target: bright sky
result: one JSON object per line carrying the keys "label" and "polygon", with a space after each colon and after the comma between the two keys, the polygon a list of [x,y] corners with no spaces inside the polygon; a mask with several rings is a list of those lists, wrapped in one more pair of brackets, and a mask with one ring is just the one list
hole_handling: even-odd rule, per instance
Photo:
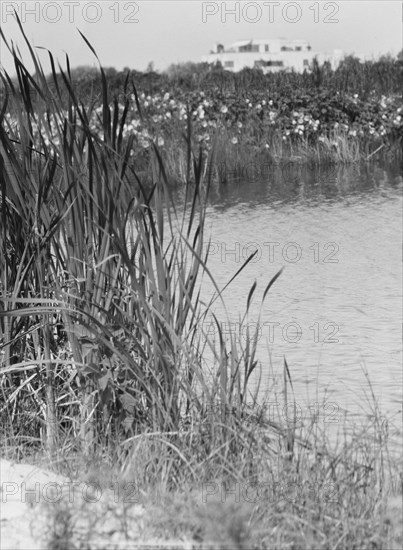
{"label": "bright sky", "polygon": [[[25,62],[30,67],[19,29],[12,15],[14,7],[20,16],[26,34],[34,45],[49,48],[64,67],[64,51],[69,54],[71,66],[94,65],[94,57],[76,29],[81,31],[93,45],[103,66],[144,70],[151,60],[158,71],[175,62],[198,61],[218,42],[225,44],[242,39],[278,37],[308,39],[314,51],[329,51],[340,49],[347,53],[361,54],[370,57],[390,53],[395,56],[402,48],[402,3],[398,1],[379,0],[375,1],[305,1],[289,2],[277,1],[247,2],[142,0],[138,1],[116,0],[112,2],[107,0],[12,1],[1,0],[1,28],[8,39],[19,45]],[[2,65],[11,74],[15,74],[9,54],[2,42],[0,52]],[[48,65],[42,52],[46,73]]]}

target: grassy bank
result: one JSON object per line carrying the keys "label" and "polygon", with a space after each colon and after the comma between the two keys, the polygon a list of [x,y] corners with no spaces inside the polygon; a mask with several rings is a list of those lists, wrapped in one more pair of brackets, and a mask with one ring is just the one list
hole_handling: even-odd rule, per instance
{"label": "grassy bank", "polygon": [[[97,104],[77,96],[68,69],[57,75],[54,68],[52,88],[32,48],[35,76],[28,71],[17,53],[13,51],[19,86],[3,73],[3,83],[11,91],[1,109],[0,154],[3,174],[0,201],[1,229],[0,239],[1,425],[6,457],[47,461],[70,478],[95,482],[103,489],[130,485],[148,513],[143,526],[145,537],[185,537],[213,548],[392,548],[400,543],[393,513],[388,507],[392,496],[400,493],[399,470],[388,444],[395,434],[383,423],[375,402],[368,425],[356,426],[353,436],[345,437],[341,418],[338,444],[329,442],[326,431],[312,417],[299,424],[295,416],[269,418],[248,381],[261,368],[256,352],[257,334],[221,335],[221,319],[216,319],[218,339],[213,340],[203,328],[212,303],[204,304],[199,293],[201,277],[215,278],[209,271],[204,232],[208,195],[215,164],[230,134],[215,134],[206,170],[204,151],[193,144],[198,133],[188,108],[184,136],[180,124],[168,140],[173,151],[164,150],[164,136],[149,137],[142,145],[138,134],[127,130],[129,112],[144,121],[145,100],[132,84],[133,97],[123,106],[109,96],[107,79],[101,68],[102,96]],[[64,501],[48,508],[56,523],[47,534],[48,548],[92,547],[90,533],[79,534],[74,525],[74,502],[67,514]],[[176,174],[175,159],[181,159],[180,177],[185,180],[185,209],[178,212],[171,197],[170,174]],[[123,534],[129,538],[128,518],[132,502],[121,498],[115,509]],[[283,387],[285,402],[295,409],[290,370],[285,360]],[[243,300],[246,319],[256,290],[255,283]],[[280,272],[269,274],[262,301],[267,297]],[[154,185],[146,186],[140,176],[142,170]],[[216,286],[215,300],[221,300],[222,289]],[[175,138],[182,144],[173,157]],[[207,348],[212,361],[203,360]],[[32,90],[38,98],[32,103]]]}
{"label": "grassy bank", "polygon": [[[146,161],[150,139],[159,144],[169,173],[174,178],[185,182],[186,151],[183,145],[183,134],[191,126],[194,150],[200,148],[204,157],[204,173],[213,164],[213,178],[219,181],[225,181],[242,174],[242,167],[293,163],[308,164],[336,164],[385,159],[400,159],[403,123],[401,98],[396,95],[360,99],[357,94],[345,94],[331,90],[286,90],[282,92],[254,91],[240,95],[215,91],[180,94],[157,94],[153,96],[140,95],[139,103],[145,118],[142,123],[137,117],[129,118],[125,130],[134,133],[139,145],[134,157],[139,165]],[[211,156],[214,149],[215,159]]]}
{"label": "grassy bank", "polygon": [[[189,159],[189,140],[201,166],[201,181],[225,182],[244,175],[246,167],[256,173],[265,165],[293,164],[322,165],[380,161],[401,162],[403,127],[402,100],[396,95],[374,97],[364,100],[352,95],[331,91],[288,90],[284,92],[251,92],[245,96],[222,93],[215,90],[209,92],[165,93],[148,96],[143,93],[129,93],[128,81],[124,99],[111,101],[107,108],[121,116],[122,124],[118,138],[125,146],[129,144],[129,166],[141,173],[143,178],[152,181],[153,145],[157,146],[163,162],[166,176],[173,183],[185,183],[190,177],[195,182],[196,176],[193,166],[194,155]],[[102,119],[104,106],[99,95],[93,93],[91,97],[79,98],[88,106],[88,124],[92,132],[102,135],[104,130]],[[56,122],[51,120],[45,140],[59,146],[59,135]],[[13,132],[18,124],[18,117],[11,111],[6,114],[5,123]],[[32,129],[34,138],[38,139],[40,130],[33,121]],[[59,101],[59,107],[64,116],[68,117],[68,108]]]}

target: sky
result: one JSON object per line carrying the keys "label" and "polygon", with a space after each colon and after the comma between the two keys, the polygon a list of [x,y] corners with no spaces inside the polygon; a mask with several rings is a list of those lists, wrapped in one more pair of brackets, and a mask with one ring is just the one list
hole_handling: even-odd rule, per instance
{"label": "sky", "polygon": [[[94,47],[103,66],[144,70],[151,61],[156,70],[164,70],[172,63],[191,61],[197,62],[218,43],[229,44],[237,40],[259,38],[308,39],[314,51],[329,52],[340,48],[344,53],[376,58],[383,54],[396,55],[402,48],[402,2],[386,0],[310,1],[301,0],[296,2],[270,1],[252,2],[181,0],[145,0],[141,1],[107,0],[12,1],[1,0],[1,26],[7,39],[19,47],[25,64],[30,67],[28,51],[12,12],[16,10],[20,17],[26,34],[32,45],[48,48],[65,68],[65,53],[67,53],[72,67],[85,65],[98,66],[95,57],[77,30],[82,32]],[[10,54],[2,41],[0,55],[1,65],[11,75],[15,74]],[[46,52],[38,50],[46,72],[48,65]]]}

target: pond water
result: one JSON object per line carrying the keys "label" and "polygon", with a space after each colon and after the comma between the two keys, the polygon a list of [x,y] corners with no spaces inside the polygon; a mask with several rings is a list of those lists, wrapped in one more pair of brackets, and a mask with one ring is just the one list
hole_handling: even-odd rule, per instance
{"label": "pond water", "polygon": [[[299,412],[312,405],[329,420],[341,417],[346,410],[352,415],[369,415],[373,404],[370,383],[382,413],[398,426],[400,422],[402,394],[402,350],[401,341],[402,319],[402,178],[399,166],[393,167],[368,165],[363,167],[318,169],[295,167],[277,168],[258,181],[232,182],[212,190],[205,233],[211,238],[209,266],[219,287],[223,287],[252,252],[257,250],[257,255],[223,293],[228,317],[217,299],[212,309],[222,322],[224,333],[231,328],[245,335],[247,322],[254,329],[264,290],[271,278],[284,266],[284,271],[269,291],[262,309],[259,327],[258,358],[262,365],[261,396],[271,387],[271,394],[281,404],[282,376],[285,356],[289,367]],[[240,319],[245,310],[249,290],[256,279],[257,287],[248,319],[241,326]],[[215,293],[213,286],[207,282],[203,284],[203,295],[206,300]]]}

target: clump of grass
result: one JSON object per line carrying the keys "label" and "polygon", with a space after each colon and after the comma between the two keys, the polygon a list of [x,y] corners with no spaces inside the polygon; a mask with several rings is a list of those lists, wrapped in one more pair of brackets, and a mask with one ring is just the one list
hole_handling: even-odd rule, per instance
{"label": "clump of grass", "polygon": [[66,550],[67,548],[73,550],[78,549],[76,538],[76,521],[74,517],[75,513],[73,506],[65,500],[46,506],[41,505],[41,525],[40,532],[38,532],[38,525],[35,526],[36,536],[45,546],[46,550]]}

